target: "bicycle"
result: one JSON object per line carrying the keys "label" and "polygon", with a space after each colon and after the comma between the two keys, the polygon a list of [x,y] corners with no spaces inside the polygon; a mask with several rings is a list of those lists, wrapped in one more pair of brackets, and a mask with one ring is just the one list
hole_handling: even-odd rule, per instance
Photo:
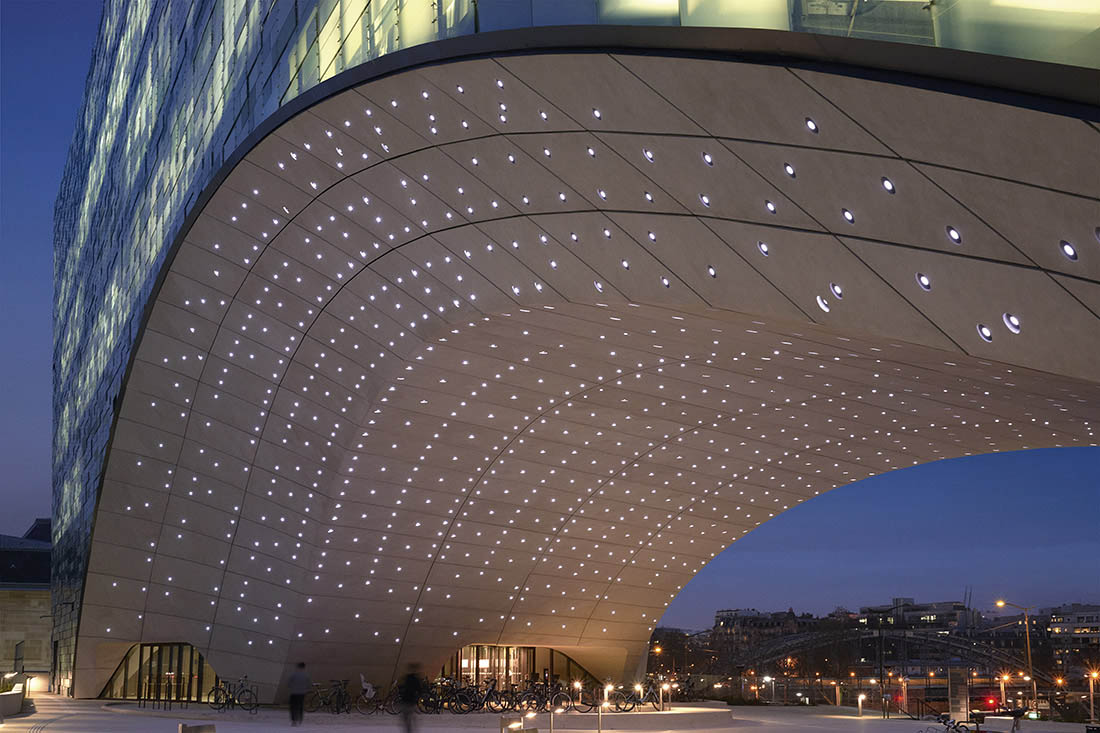
{"label": "bicycle", "polygon": [[551,703],[555,710],[559,708],[584,713],[591,712],[601,705],[596,692],[582,687],[581,682],[574,682],[572,688],[567,692],[563,690],[554,694],[551,699]]}
{"label": "bicycle", "polygon": [[640,693],[637,687],[628,693],[618,690],[610,694],[609,701],[617,712],[630,712],[637,707],[642,707],[647,703],[651,704],[655,711],[660,711],[660,704],[658,695],[652,686],[646,688],[645,693]]}
{"label": "bicycle", "polygon": [[259,707],[255,692],[248,685],[248,679],[246,674],[240,678],[235,686],[223,680],[219,680],[213,688],[207,693],[207,701],[211,708],[219,712],[228,708],[239,707],[251,713]]}
{"label": "bicycle", "polygon": [[314,712],[326,706],[333,714],[337,714],[346,712],[350,713],[351,705],[351,697],[347,690],[347,680],[331,680],[330,685],[327,689],[320,683],[313,683],[313,689],[306,696],[304,703],[305,712]]}
{"label": "bicycle", "polygon": [[941,727],[928,727],[919,733],[969,733],[969,728],[964,724],[951,719],[947,714],[941,714],[935,718],[935,722]]}
{"label": "bicycle", "polygon": [[367,682],[363,674],[360,674],[361,684],[361,693],[356,697],[355,706],[357,712],[364,715],[368,715],[383,711],[384,707],[384,701],[380,700],[375,687],[371,683]]}

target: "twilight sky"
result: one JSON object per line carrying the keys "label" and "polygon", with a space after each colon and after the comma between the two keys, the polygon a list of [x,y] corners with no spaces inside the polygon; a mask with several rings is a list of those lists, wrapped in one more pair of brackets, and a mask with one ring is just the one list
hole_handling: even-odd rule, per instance
{"label": "twilight sky", "polygon": [[[839,604],[852,609],[906,595],[922,600],[959,600],[969,585],[977,608],[989,608],[999,595],[1025,605],[1050,605],[1074,601],[1100,603],[1100,447],[1047,450],[957,459],[907,469],[846,486],[791,510],[742,539],[707,566],[673,602],[661,623],[695,629],[711,626],[715,609],[745,607],[826,613]],[[0,364],[0,533],[21,534],[35,516],[50,515],[52,208],[82,95],[101,9],[94,0],[1,0],[0,11],[0,343],[5,344]]]}

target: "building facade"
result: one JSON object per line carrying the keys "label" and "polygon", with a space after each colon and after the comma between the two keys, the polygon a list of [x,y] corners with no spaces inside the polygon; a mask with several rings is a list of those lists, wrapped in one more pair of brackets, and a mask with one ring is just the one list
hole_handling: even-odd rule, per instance
{"label": "building facade", "polygon": [[748,648],[783,636],[814,631],[821,620],[808,613],[797,616],[791,608],[784,612],[761,612],[754,609],[717,610],[712,631],[713,643],[720,644],[731,654],[736,655]]}
{"label": "building facade", "polygon": [[1080,675],[1100,667],[1100,605],[1073,603],[1049,609],[1043,609],[1041,615],[1049,617],[1046,633],[1050,644],[1056,671],[1068,677]]}
{"label": "building facade", "polygon": [[914,629],[943,629],[962,632],[977,626],[980,621],[980,612],[970,608],[961,601],[952,601],[917,603],[912,598],[894,598],[889,605],[861,607],[857,623],[868,628],[884,627]]}
{"label": "building facade", "polygon": [[51,669],[50,569],[51,565],[50,519],[37,519],[21,537],[0,535],[0,672],[25,672],[44,679]]}
{"label": "building facade", "polygon": [[[780,55],[875,66],[873,45],[809,52],[794,31],[902,38],[912,44],[885,66],[927,67],[903,56],[960,47],[1065,63],[1088,59],[1100,13],[987,8],[970,16],[907,3],[854,8],[841,23],[838,4],[760,2],[747,11],[678,3],[330,2],[163,2],[107,2],[55,218],[54,564],[52,597],[57,689],[84,697],[98,694],[136,644],[187,640],[220,672],[260,666],[265,697],[277,697],[287,658],[323,649],[348,587],[378,623],[369,631],[338,627],[384,679],[407,660],[444,661],[463,645],[483,643],[554,646],[596,675],[634,671],[661,608],[708,558],[776,512],[844,482],[902,465],[970,452],[1093,441],[1084,406],[1094,386],[1093,355],[1058,347],[1066,337],[1089,343],[1094,330],[1088,142],[1059,135],[1080,167],[1056,171],[989,167],[1013,142],[999,137],[961,166],[982,180],[1018,179],[1017,187],[983,201],[1017,200],[1042,186],[1069,223],[1041,232],[1042,249],[1023,251],[1036,233],[1004,211],[968,214],[943,191],[959,182],[909,179],[924,140],[894,158],[935,228],[912,219],[906,239],[935,255],[1004,262],[998,290],[1041,293],[963,329],[949,322],[958,309],[913,304],[935,281],[924,271],[897,273],[870,243],[893,241],[886,211],[860,216],[861,240],[834,250],[828,265],[863,287],[863,295],[834,280],[812,292],[796,273],[765,273],[772,227],[839,244],[821,202],[789,187],[818,170],[870,164],[890,148],[829,111],[860,98],[852,87],[805,94],[806,78],[787,88],[786,107],[745,119],[699,106],[712,94],[745,97],[795,77],[787,67],[731,59],[788,44]],[[696,318],[693,333],[745,332],[722,346],[730,360],[788,355],[790,361],[764,390],[751,372],[702,390],[735,412],[691,417],[661,397],[666,348],[643,322]],[[862,359],[850,384],[886,379],[871,364],[886,349],[912,367],[947,366],[930,376],[896,370],[888,397],[912,393],[921,407],[881,404],[875,451],[839,446],[862,427],[835,428],[814,416],[818,390],[849,391],[797,371],[807,357],[826,369],[821,340],[837,360]],[[540,445],[548,408],[627,372],[654,379],[653,394],[592,434],[563,426],[552,445]],[[992,363],[1017,365],[1038,402],[1074,400],[1054,432],[1016,424],[1009,406],[991,435],[965,436],[966,412],[1006,379]],[[819,454],[781,478],[767,467],[803,446],[773,432],[702,437],[703,425],[754,414],[776,394],[809,412],[797,418]],[[539,308],[561,351],[591,360],[569,359],[529,374],[525,341],[534,323],[482,343],[472,335],[453,339],[479,358],[460,358],[446,333]],[[521,239],[569,249],[583,237],[649,246],[659,240],[709,242],[692,256],[606,249],[603,262],[563,254],[498,264],[488,252],[519,251]],[[1024,116],[1045,131],[1091,115],[1073,79],[1092,79],[1081,70],[1046,74],[1072,105],[996,102],[992,112]],[[713,478],[643,475],[637,462],[662,461],[672,436],[687,430],[704,441],[686,474],[722,464]],[[397,365],[439,371],[430,388],[457,400],[423,436],[411,425],[433,400],[409,388]],[[766,145],[820,144],[822,122],[842,132],[798,175],[792,162],[764,160]],[[894,433],[889,410],[924,410],[941,437],[913,442]],[[982,392],[947,410],[922,392],[920,379],[983,386]],[[426,600],[429,589],[490,582],[457,616]],[[583,322],[610,299],[621,327],[609,351]],[[486,449],[486,456],[455,448],[429,487],[418,485],[435,440]],[[873,292],[891,302],[872,318],[845,322],[842,308]],[[672,135],[665,161],[702,159],[703,171],[663,168],[646,134]],[[1021,348],[1019,306],[1037,323],[1056,316],[1061,326]],[[667,69],[724,80],[678,98]],[[720,338],[677,337],[680,369],[703,344],[717,357]],[[420,517],[397,516],[410,489],[438,529],[427,537]],[[611,180],[631,183],[631,200],[608,221]],[[580,521],[606,544],[599,549],[568,542],[567,530]],[[988,32],[1006,13],[1031,23],[1020,37]],[[753,209],[733,207],[732,180],[753,181]],[[488,385],[516,374],[516,392],[494,407]],[[548,151],[574,133],[583,154],[576,162]],[[406,539],[392,568],[378,555],[395,534]],[[578,24],[532,44],[529,26]],[[585,472],[563,477],[561,465],[591,452]],[[945,89],[933,92],[963,110],[976,98]],[[632,419],[647,422],[639,436],[609,438]],[[628,66],[609,55],[579,50],[633,48]],[[530,449],[529,465],[512,477],[509,456]],[[499,475],[529,489],[523,500],[493,481]],[[894,179],[878,172],[876,194],[895,196]],[[412,286],[460,264],[476,272],[451,272],[437,284]],[[648,69],[639,59],[656,48],[668,60]],[[718,280],[726,272],[741,279],[738,297]],[[700,501],[718,511],[696,530]],[[778,324],[754,347],[762,316]],[[991,79],[1032,79],[986,66]],[[477,377],[444,374],[476,362]],[[573,578],[588,566],[600,589]],[[624,573],[641,562],[660,578]],[[854,211],[843,206],[842,226],[857,226]],[[418,446],[391,439],[409,427]],[[556,592],[535,600],[534,579]],[[559,74],[545,79],[535,64],[548,62]],[[534,469],[564,450],[552,472]],[[486,415],[456,418],[474,403]],[[733,35],[725,26],[768,30]],[[380,306],[419,313],[413,321]]]}

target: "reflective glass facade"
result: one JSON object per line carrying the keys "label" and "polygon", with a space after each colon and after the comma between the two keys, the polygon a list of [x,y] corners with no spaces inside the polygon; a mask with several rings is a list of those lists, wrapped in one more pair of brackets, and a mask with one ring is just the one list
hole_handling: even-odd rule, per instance
{"label": "reflective glass facade", "polygon": [[55,212],[54,464],[54,613],[60,686],[68,687],[95,503],[116,403],[147,302],[169,247],[202,191],[229,156],[264,119],[299,94],[346,69],[391,51],[451,36],[535,25],[592,24],[729,26],[803,31],[969,49],[1081,65],[1100,65],[1097,44],[1100,8],[1079,0],[979,0],[941,4],[914,0],[756,0],[734,3],[723,0],[479,0],[239,0],[108,0]]}

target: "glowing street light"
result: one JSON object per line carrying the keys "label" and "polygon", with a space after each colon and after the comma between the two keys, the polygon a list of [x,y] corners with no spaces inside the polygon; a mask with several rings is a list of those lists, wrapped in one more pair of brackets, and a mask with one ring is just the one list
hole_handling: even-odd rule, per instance
{"label": "glowing street light", "polygon": [[771,698],[771,702],[774,704],[776,701],[776,696],[775,685],[776,679],[770,676],[765,676],[762,680],[766,683],[771,683],[771,689],[772,693]]}
{"label": "glowing street light", "polygon": [[1033,671],[1030,638],[1030,629],[1029,612],[1033,607],[1023,607],[1000,599],[996,601],[996,605],[1000,608],[1008,606],[1022,610],[1024,612],[1025,634],[1028,669],[1028,676],[1030,678],[1032,689],[1032,709],[1036,709],[1038,704],[1037,688]]}
{"label": "glowing street light", "polygon": [[1094,702],[1094,686],[1098,678],[1100,678],[1100,671],[1092,670],[1088,676],[1089,684],[1090,717],[1090,722],[1096,722]]}
{"label": "glowing street light", "polygon": [[866,698],[866,694],[859,694],[857,699],[858,705],[858,717],[862,717],[863,713],[863,703]]}

